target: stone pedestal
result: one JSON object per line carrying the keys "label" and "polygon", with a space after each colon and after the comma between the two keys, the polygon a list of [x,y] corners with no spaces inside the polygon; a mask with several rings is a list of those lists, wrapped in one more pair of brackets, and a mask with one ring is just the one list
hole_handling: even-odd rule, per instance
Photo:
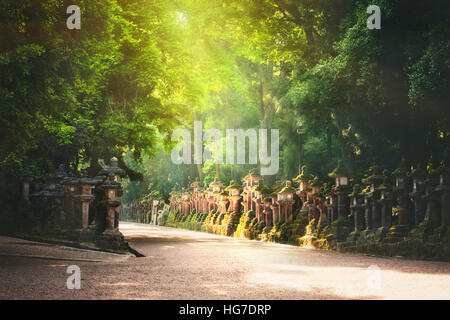
{"label": "stone pedestal", "polygon": [[393,202],[392,193],[390,189],[386,189],[386,190],[381,191],[381,197],[379,201],[378,199],[378,203],[381,208],[381,227],[386,229],[390,227],[392,224],[392,206]]}
{"label": "stone pedestal", "polygon": [[349,199],[347,195],[341,192],[338,192],[337,195],[337,203],[338,201],[337,207],[338,215],[338,219],[345,219],[347,216],[349,212]]}
{"label": "stone pedestal", "polygon": [[364,193],[364,204],[363,202],[362,207],[364,210],[364,215],[366,230],[373,230],[372,208],[371,202],[371,198],[367,192],[365,195]]}
{"label": "stone pedestal", "polygon": [[373,191],[368,194],[371,198],[371,202],[372,208],[371,213],[372,211],[372,227],[373,229],[377,229],[382,226],[381,225],[381,208],[378,201],[379,199],[379,192],[377,191]]}
{"label": "stone pedestal", "polygon": [[414,226],[417,227],[421,223],[424,221],[426,208],[426,203],[423,199],[424,197],[424,193],[419,191],[414,191],[410,193],[410,196],[413,201],[414,209]]}
{"label": "stone pedestal", "polygon": [[440,184],[436,187],[435,191],[436,191],[440,198],[440,214],[441,226],[444,227],[448,226],[450,223],[450,199],[449,195],[450,191],[448,174],[447,172],[440,174]]}

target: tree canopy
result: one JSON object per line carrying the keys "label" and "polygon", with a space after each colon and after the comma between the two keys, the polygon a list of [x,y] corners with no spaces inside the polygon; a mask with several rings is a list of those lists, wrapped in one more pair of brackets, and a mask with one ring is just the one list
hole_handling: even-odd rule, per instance
{"label": "tree canopy", "polygon": [[[0,163],[1,193],[7,198],[13,198],[18,189],[10,187],[25,168],[31,168],[37,177],[63,163],[74,172],[86,167],[93,176],[110,157],[118,156],[127,176],[124,201],[132,201],[151,191],[167,197],[172,188],[186,186],[198,177],[206,183],[218,175],[224,183],[242,178],[253,166],[206,163],[199,165],[175,165],[170,161],[171,133],[177,126],[192,129],[194,120],[202,120],[205,128],[280,128],[280,169],[277,175],[265,178],[271,182],[296,176],[302,164],[324,181],[344,156],[349,159],[360,176],[371,164],[394,170],[403,158],[413,167],[448,165],[449,149],[449,115],[447,91],[449,87],[449,4],[445,1],[367,0],[207,0],[203,1],[113,0],[92,1],[38,0],[5,0],[0,3]],[[81,30],[70,30],[66,28],[67,7],[73,3],[81,7]],[[378,5],[381,10],[381,29],[367,29],[368,5]]]}

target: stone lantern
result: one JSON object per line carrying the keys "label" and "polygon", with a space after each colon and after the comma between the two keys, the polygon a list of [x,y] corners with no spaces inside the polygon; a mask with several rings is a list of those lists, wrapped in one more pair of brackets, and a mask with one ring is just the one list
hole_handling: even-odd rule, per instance
{"label": "stone lantern", "polygon": [[[110,179],[112,172],[113,176],[113,181],[120,184],[121,178],[125,173],[125,171],[118,167],[118,160],[115,156],[110,159],[110,165],[103,167],[95,178],[92,178],[97,181],[94,186],[94,190],[96,197],[95,203],[96,211],[96,226],[99,232],[103,232],[106,222],[104,218],[107,214],[105,207],[102,202],[105,198],[105,192],[103,188],[103,184],[106,179]],[[121,195],[122,189],[120,188],[118,191],[119,198]],[[116,216],[119,217],[119,212],[117,212]]]}
{"label": "stone lantern", "polygon": [[[326,214],[323,209],[323,200],[321,196],[320,195],[321,184],[317,176],[312,180],[311,185],[311,197],[312,201],[309,204],[309,211],[308,215],[311,221],[311,219],[315,219],[316,222],[320,222],[319,221],[321,217],[321,213],[323,212],[326,218]],[[326,220],[323,216],[321,222],[323,223],[324,220]]]}
{"label": "stone lantern", "polygon": [[200,197],[199,195],[200,183],[197,177],[194,182],[190,185],[193,191],[192,198],[191,197],[192,202],[192,206],[195,211],[198,212],[200,211]]}
{"label": "stone lantern", "polygon": [[253,170],[250,170],[248,175],[246,177],[242,178],[246,185],[246,187],[253,187],[257,185],[262,179],[262,177],[256,174],[256,169],[251,169]]}
{"label": "stone lantern", "polygon": [[[425,194],[423,198],[426,202],[426,215],[425,219],[429,225],[430,229],[434,229],[440,226],[441,222],[441,212],[439,209],[441,200],[440,193],[445,191],[445,179],[442,180],[443,184],[439,184],[441,178],[438,171],[434,170],[429,173],[428,177],[425,181]],[[437,188],[438,185],[444,186]],[[444,209],[446,204],[444,202]]]}
{"label": "stone lantern", "polygon": [[254,187],[259,184],[262,179],[262,177],[256,174],[256,169],[251,169],[246,177],[242,178],[245,184],[244,190],[246,197],[244,197],[244,208],[246,208],[246,211],[254,211],[254,201],[253,203],[254,192],[253,187]]}
{"label": "stone lantern", "polygon": [[227,210],[228,199],[228,195],[225,191],[221,192],[217,195],[217,199],[218,205],[219,213],[224,214],[226,214]]}
{"label": "stone lantern", "polygon": [[280,221],[287,222],[291,223],[293,220],[293,207],[295,203],[293,196],[296,191],[292,186],[291,181],[286,181],[286,184],[284,188],[280,191],[277,193],[278,199],[277,204],[279,205]]}
{"label": "stone lantern", "polygon": [[196,192],[197,194],[197,190],[198,191],[200,187],[200,183],[197,177],[194,182],[190,185],[193,190],[194,195]]}
{"label": "stone lantern", "polygon": [[104,195],[103,199],[101,203],[106,209],[105,225],[105,229],[102,235],[104,239],[110,242],[114,247],[117,242],[121,242],[123,239],[123,235],[119,231],[119,214],[117,209],[120,205],[120,198],[122,194],[122,189],[120,183],[116,181],[114,172],[109,172],[107,179],[103,182],[102,187],[103,192],[104,190]]}
{"label": "stone lantern", "polygon": [[369,169],[369,176],[363,179],[362,182],[368,186],[370,191],[366,193],[366,197],[369,202],[370,200],[371,209],[370,211],[372,220],[371,223],[371,229],[378,229],[381,225],[381,206],[382,202],[379,202],[380,198],[380,191],[378,188],[380,185],[387,177],[379,174],[380,167],[374,166]]}
{"label": "stone lantern", "polygon": [[222,189],[223,185],[217,178],[214,178],[214,181],[209,185],[211,190],[216,194],[220,193]]}
{"label": "stone lantern", "polygon": [[120,183],[121,177],[125,174],[124,170],[118,167],[118,160],[115,156],[110,159],[110,166],[107,166],[101,170],[98,174],[100,176],[104,176],[108,177],[111,172],[114,174],[114,181],[118,183]]}
{"label": "stone lantern", "polygon": [[96,180],[88,178],[86,169],[81,173],[81,177],[77,181],[76,187],[79,192],[72,196],[79,205],[80,210],[79,213],[79,217],[76,217],[76,221],[78,222],[76,233],[77,231],[79,241],[89,241],[94,239],[95,235],[95,230],[89,230],[89,204],[93,201],[95,197],[92,193],[92,188],[95,183],[97,183]]}
{"label": "stone lantern", "polygon": [[64,228],[69,229],[76,228],[75,221],[75,213],[77,205],[75,201],[75,196],[78,192],[78,181],[79,179],[72,176],[67,176],[62,182],[64,193],[64,198],[63,202],[64,210],[65,215]]}
{"label": "stone lantern", "polygon": [[388,177],[388,170],[383,171],[384,180],[382,185],[378,189],[380,192],[380,199],[377,201],[379,206],[381,207],[381,224],[383,236],[388,229],[392,224],[392,213],[393,197],[391,185],[390,181]]}
{"label": "stone lantern", "polygon": [[349,180],[347,176],[342,174],[335,174],[335,184],[337,187],[342,186],[347,186],[349,184]]}
{"label": "stone lantern", "polygon": [[364,220],[362,202],[363,204],[363,198],[361,194],[360,193],[360,187],[357,183],[353,188],[353,192],[354,193],[350,194],[351,199],[351,203],[350,207],[354,220],[354,228],[355,236],[358,235],[363,230],[364,226]]}
{"label": "stone lantern", "polygon": [[238,184],[233,180],[231,182],[230,180],[230,185],[225,189],[228,193],[229,194],[230,206],[229,208],[231,212],[240,212],[240,203],[241,199],[240,194],[240,185]]}
{"label": "stone lantern", "polygon": [[302,202],[302,206],[300,210],[300,215],[305,216],[307,216],[309,211],[308,206],[308,192],[312,190],[311,187],[311,182],[313,179],[313,175],[308,172],[307,171],[307,167],[303,165],[301,172],[293,181],[297,182],[299,185],[298,191],[296,193],[300,198]]}
{"label": "stone lantern", "polygon": [[264,185],[262,180],[259,180],[257,185],[253,187],[253,196],[254,194],[253,202],[253,206],[258,222],[265,220],[262,212],[263,210],[263,205],[262,201],[265,195],[269,193],[269,192],[268,188]]}
{"label": "stone lantern", "polygon": [[450,221],[450,211],[449,192],[450,188],[449,177],[450,177],[449,172],[447,168],[441,168],[440,173],[439,180],[439,184],[435,190],[440,196],[441,221],[441,226],[445,227],[449,225]]}
{"label": "stone lantern", "polygon": [[206,196],[208,204],[208,212],[213,211],[211,210],[216,210],[217,208],[216,200],[214,191],[210,188],[207,190],[206,195]]}
{"label": "stone lantern", "polygon": [[332,193],[326,196],[327,206],[327,216],[328,224],[330,224],[338,218],[337,215],[337,195],[332,191],[330,192]]}
{"label": "stone lantern", "polygon": [[274,220],[273,213],[271,208],[272,202],[272,198],[270,197],[265,197],[263,200],[263,214],[265,223],[267,227],[271,227],[274,223],[277,223]]}
{"label": "stone lantern", "polygon": [[414,220],[413,222],[415,227],[419,226],[420,223],[424,221],[425,216],[426,204],[423,199],[425,191],[424,181],[426,177],[427,173],[425,167],[418,167],[411,172],[411,177],[413,180],[413,190],[409,194],[409,195],[413,202],[414,206]]}
{"label": "stone lantern", "polygon": [[407,227],[410,221],[409,216],[409,201],[407,183],[407,176],[408,170],[406,167],[406,160],[403,159],[401,163],[400,167],[393,171],[392,175],[395,177],[395,186],[394,191],[397,197],[398,205],[399,205],[398,218],[399,216],[397,229],[402,229],[406,232],[408,228]]}
{"label": "stone lantern", "polygon": [[367,231],[371,231],[373,228],[372,209],[372,203],[371,205],[372,200],[371,193],[369,192],[365,192],[363,193],[364,197],[364,200],[362,204],[362,208],[364,209],[364,218],[366,229]]}
{"label": "stone lantern", "polygon": [[209,212],[208,211],[208,202],[206,198],[206,191],[202,188],[200,188],[198,192],[199,196],[200,204],[200,212],[205,213]]}
{"label": "stone lantern", "polygon": [[181,197],[182,203],[182,212],[184,216],[188,216],[190,213],[191,209],[191,205],[190,201],[191,195],[186,191],[184,192],[183,192]]}
{"label": "stone lantern", "polygon": [[349,161],[347,159],[339,160],[338,165],[329,175],[329,176],[335,179],[335,183],[334,192],[337,197],[337,211],[338,219],[345,219],[349,213],[350,205],[349,201],[348,194],[351,190],[351,186],[349,184],[349,177],[352,172]]}

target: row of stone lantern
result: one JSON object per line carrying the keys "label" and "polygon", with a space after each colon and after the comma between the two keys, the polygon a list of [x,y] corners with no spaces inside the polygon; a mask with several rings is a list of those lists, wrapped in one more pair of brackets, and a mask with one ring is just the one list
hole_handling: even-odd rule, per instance
{"label": "row of stone lantern", "polygon": [[99,240],[104,240],[113,247],[121,246],[123,242],[123,235],[118,231],[119,223],[119,213],[120,199],[122,192],[120,178],[125,172],[118,167],[118,158],[112,157],[110,165],[102,169],[96,177],[89,178],[86,171],[82,171],[80,177],[75,177],[65,170],[62,164],[55,174],[48,174],[44,188],[29,194],[29,186],[32,179],[28,176],[23,179],[23,201],[31,200],[31,210],[30,215],[32,220],[31,229],[47,232],[66,232],[70,238],[81,242]]}
{"label": "row of stone lantern", "polygon": [[262,183],[262,177],[257,175],[252,171],[243,179],[244,185],[242,186],[233,181],[225,189],[221,182],[216,179],[210,183],[208,190],[202,190],[198,181],[191,184],[191,193],[183,189],[181,193],[173,192],[171,194],[170,207],[172,212],[177,211],[181,212],[184,216],[190,215],[191,211],[207,213],[214,211],[224,214],[228,212],[241,212],[241,203],[245,211],[254,211],[258,222],[264,221],[268,226],[273,225],[279,222],[293,222],[294,195],[296,191],[292,186],[290,180],[277,192],[273,192]]}
{"label": "row of stone lantern", "polygon": [[[193,193],[184,192],[182,198],[186,206],[180,205],[176,196],[171,199],[171,210],[179,210],[186,216],[193,210],[207,213],[213,210],[223,213],[230,211],[240,211],[239,204],[242,200],[243,211],[253,211],[258,221],[264,221],[268,227],[279,222],[292,222],[296,195],[301,199],[300,214],[322,224],[330,224],[337,220],[346,220],[349,215],[352,217],[354,226],[353,238],[363,231],[379,231],[384,237],[395,223],[396,236],[402,237],[411,229],[418,226],[426,219],[432,229],[449,224],[450,214],[449,200],[448,171],[444,170],[433,172],[427,175],[424,169],[415,169],[410,174],[404,165],[389,175],[387,171],[380,172],[380,168],[372,167],[369,171],[369,176],[361,181],[367,186],[362,192],[359,184],[350,186],[351,169],[346,161],[340,161],[337,168],[329,175],[335,179],[335,186],[329,190],[325,190],[316,177],[308,173],[304,167],[301,174],[293,180],[299,184],[298,189],[294,189],[289,181],[275,192],[263,185],[261,176],[252,171],[244,178],[242,187],[234,182],[223,191],[223,185],[217,180],[211,183],[206,191],[201,190],[199,181],[195,184]],[[396,215],[392,215],[394,205],[396,209]],[[396,182],[390,180],[391,175]]]}

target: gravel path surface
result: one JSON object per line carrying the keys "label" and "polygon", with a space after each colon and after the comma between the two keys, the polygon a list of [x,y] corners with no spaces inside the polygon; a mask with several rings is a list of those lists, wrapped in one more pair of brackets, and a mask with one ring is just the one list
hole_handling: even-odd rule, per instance
{"label": "gravel path surface", "polygon": [[[406,260],[394,258],[380,258],[315,250],[283,245],[236,239],[204,233],[140,224],[123,222],[120,229],[134,248],[146,256],[142,258],[132,257],[120,260],[115,257],[106,257],[104,253],[96,253],[100,262],[72,261],[56,261],[0,255],[0,299],[450,299],[450,263]],[[81,270],[81,290],[70,290],[66,288],[67,266],[77,264]],[[31,244],[27,250],[51,250],[44,255],[57,256],[52,250],[60,250],[49,246],[44,249]],[[76,251],[68,251],[71,257],[75,257]],[[9,238],[6,242],[16,242],[19,240]],[[0,254],[3,241],[0,237]]]}

